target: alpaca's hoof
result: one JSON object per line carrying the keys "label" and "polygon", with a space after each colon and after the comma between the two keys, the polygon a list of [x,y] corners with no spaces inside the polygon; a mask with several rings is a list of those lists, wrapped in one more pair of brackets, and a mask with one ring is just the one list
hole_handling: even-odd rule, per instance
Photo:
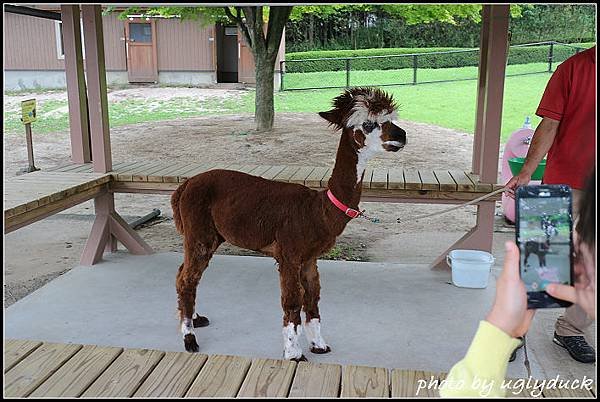
{"label": "alpaca's hoof", "polygon": [[325,354],[330,352],[331,350],[332,349],[328,346],[325,347],[327,348],[323,348],[311,347],[311,352],[317,354]]}
{"label": "alpaca's hoof", "polygon": [[298,362],[303,361],[307,361],[307,358],[303,355],[302,354],[300,358],[293,358],[289,360],[294,361],[298,363]]}
{"label": "alpaca's hoof", "polygon": [[188,334],[184,336],[184,345],[187,352],[195,353],[199,351],[199,346],[196,341],[195,336],[192,334]]}
{"label": "alpaca's hoof", "polygon": [[195,318],[193,318],[193,326],[196,328],[209,326],[209,321],[207,317],[202,316],[198,316]]}

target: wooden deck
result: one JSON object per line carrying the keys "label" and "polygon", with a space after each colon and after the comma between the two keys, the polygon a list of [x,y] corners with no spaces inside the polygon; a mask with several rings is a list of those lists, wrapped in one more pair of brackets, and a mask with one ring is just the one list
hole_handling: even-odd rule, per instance
{"label": "wooden deck", "polygon": [[[326,187],[333,168],[325,167],[270,165],[257,165],[233,163],[206,164],[192,163],[172,163],[156,161],[146,161],[144,162],[123,162],[114,164],[112,174],[114,181],[112,188],[118,192],[147,192],[151,193],[170,192],[177,188],[185,180],[197,174],[214,169],[226,169],[239,171],[272,180],[302,184],[312,188],[321,189]],[[477,177],[465,171],[423,170],[396,168],[367,168],[363,181],[363,198],[433,200],[437,202],[474,199],[486,192],[490,192],[502,187],[501,185],[480,183]],[[92,165],[88,164],[71,164],[53,169],[53,171],[74,174],[92,172]],[[490,199],[499,200],[499,195]]]}
{"label": "wooden deck", "polygon": [[[445,378],[445,374],[414,370],[376,368],[361,366],[343,366],[332,364],[297,363],[283,360],[257,359],[235,356],[194,354],[143,349],[128,349],[87,345],[51,343],[25,340],[5,340],[4,357],[5,361],[4,392],[7,397],[244,397],[412,397],[419,396],[434,397],[439,396],[435,386],[417,392],[420,384],[437,384]],[[594,398],[594,392],[583,390],[561,390],[543,390],[542,397],[575,397]],[[513,396],[531,397],[529,391],[525,390]]]}
{"label": "wooden deck", "polygon": [[31,223],[93,198],[108,190],[109,183],[112,179],[112,175],[89,172],[80,172],[76,173],[38,171],[5,179],[4,184],[4,212],[5,234]]}

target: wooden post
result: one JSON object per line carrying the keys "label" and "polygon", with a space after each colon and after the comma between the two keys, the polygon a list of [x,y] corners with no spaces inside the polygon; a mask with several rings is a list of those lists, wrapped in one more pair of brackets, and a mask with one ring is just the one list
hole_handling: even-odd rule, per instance
{"label": "wooden post", "polygon": [[[102,24],[101,5],[82,5],[84,36],[88,87],[90,131],[93,166],[93,171],[105,173],[112,170],[112,162],[108,114],[107,92]],[[107,193],[94,199],[96,216],[90,236],[87,241],[81,258],[81,265],[93,265],[101,259],[104,251],[116,251],[118,239],[133,254],[151,254],[154,250],[115,212],[114,193]]]}
{"label": "wooden post", "polygon": [[[473,157],[473,167],[474,173],[479,175],[479,182],[496,184],[498,177],[498,167],[504,85],[508,46],[509,5],[483,5],[482,40],[480,61],[476,136]],[[493,231],[495,208],[495,201],[484,201],[477,206],[477,225],[436,259],[431,266],[435,269],[448,267],[444,259],[451,250],[462,248],[481,250],[491,252],[493,240]]]}
{"label": "wooden post", "polygon": [[34,162],[33,146],[32,139],[31,123],[27,123],[26,125],[25,123],[26,137],[27,148],[28,158],[28,162],[29,164],[27,172],[30,173],[41,169],[36,168]]}
{"label": "wooden post", "polygon": [[61,5],[61,13],[63,32],[64,60],[67,85],[71,147],[71,158],[74,163],[87,163],[91,161],[91,154],[86,87],[81,42],[80,11],[78,5]]}
{"label": "wooden post", "polygon": [[87,81],[88,85],[89,117],[92,151],[93,171],[104,173],[112,170],[112,162],[108,115],[108,107],[105,62],[101,7],[100,5],[81,5],[83,20],[84,38],[85,48]]}
{"label": "wooden post", "polygon": [[487,58],[489,35],[490,11],[489,6],[483,5],[482,12],[482,26],[480,36],[480,54],[478,72],[478,83],[477,96],[476,117],[472,158],[472,173],[475,175],[480,175],[481,139],[483,135],[483,120],[485,93],[487,76]]}
{"label": "wooden post", "polygon": [[498,176],[498,163],[499,157],[503,101],[503,97],[508,48],[509,5],[488,5],[490,14],[487,52],[486,59],[486,82],[482,128],[480,162],[480,181],[486,183],[496,183]]}

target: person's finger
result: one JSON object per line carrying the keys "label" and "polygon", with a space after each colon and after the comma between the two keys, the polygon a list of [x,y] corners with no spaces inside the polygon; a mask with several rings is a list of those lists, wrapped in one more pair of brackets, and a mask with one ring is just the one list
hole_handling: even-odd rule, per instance
{"label": "person's finger", "polygon": [[545,289],[547,293],[556,298],[574,303],[576,302],[577,298],[577,292],[575,288],[571,286],[558,284],[549,284]]}
{"label": "person's finger", "polygon": [[505,244],[505,256],[503,270],[503,275],[505,275],[505,278],[511,281],[520,281],[519,264],[519,249],[515,243],[511,241],[507,241]]}

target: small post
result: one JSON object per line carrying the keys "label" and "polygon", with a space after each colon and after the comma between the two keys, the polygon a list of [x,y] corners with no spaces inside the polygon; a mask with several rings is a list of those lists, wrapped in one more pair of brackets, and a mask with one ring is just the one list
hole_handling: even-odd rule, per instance
{"label": "small post", "polygon": [[551,73],[552,71],[553,53],[553,48],[554,42],[551,42],[550,45],[549,49],[548,62],[548,72]]}
{"label": "small post", "polygon": [[413,85],[416,85],[417,83],[417,67],[418,65],[417,54],[413,55]]}
{"label": "small post", "polygon": [[36,168],[34,164],[33,146],[32,142],[32,138],[31,123],[27,123],[26,125],[25,123],[26,135],[27,148],[28,156],[28,160],[29,164],[27,172],[30,173],[41,169]]}
{"label": "small post", "polygon": [[284,91],[284,62],[286,62],[282,60],[281,62],[280,60],[280,91]]}
{"label": "small post", "polygon": [[350,86],[350,59],[346,59],[346,88],[349,88]]}
{"label": "small post", "polygon": [[34,164],[33,145],[32,136],[31,123],[37,120],[36,113],[36,99],[30,99],[21,102],[21,111],[22,115],[21,120],[25,126],[26,136],[26,141],[28,158],[28,162],[29,166],[25,172],[30,173],[41,169],[36,168]]}

